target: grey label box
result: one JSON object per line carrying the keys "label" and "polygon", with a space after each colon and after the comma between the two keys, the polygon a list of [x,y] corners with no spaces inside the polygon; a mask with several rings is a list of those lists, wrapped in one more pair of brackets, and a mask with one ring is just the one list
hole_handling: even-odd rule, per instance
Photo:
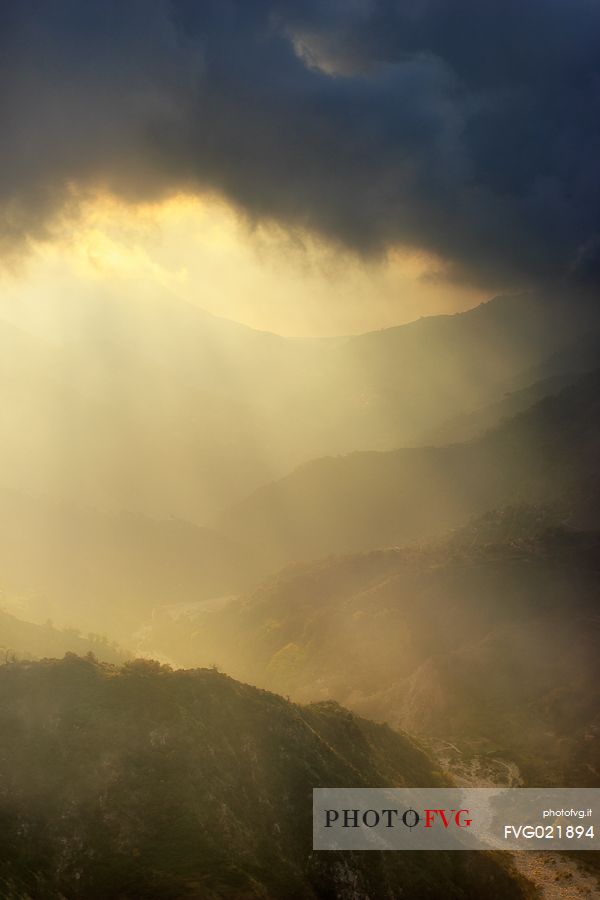
{"label": "grey label box", "polygon": [[313,790],[313,849],[321,850],[600,850],[600,789],[471,788],[373,789],[326,789]]}

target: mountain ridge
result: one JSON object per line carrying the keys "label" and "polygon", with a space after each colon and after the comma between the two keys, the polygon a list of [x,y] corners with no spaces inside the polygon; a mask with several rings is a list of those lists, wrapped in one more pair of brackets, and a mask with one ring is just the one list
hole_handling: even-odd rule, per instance
{"label": "mountain ridge", "polygon": [[402,544],[412,540],[429,539],[491,508],[515,502],[549,503],[562,501],[570,493],[574,504],[592,474],[600,437],[600,371],[581,377],[554,396],[548,396],[481,435],[461,443],[386,451],[361,451],[339,457],[328,457],[311,461],[279,481],[268,484],[216,520],[215,527],[227,535],[272,548],[281,564],[291,559],[316,557],[331,553]]}
{"label": "mountain ridge", "polygon": [[493,762],[496,757],[515,762],[529,785],[588,785],[600,782],[598,695],[599,624],[598,611],[600,532],[576,532],[558,524],[553,512],[527,507],[497,511],[433,544],[336,556],[287,567],[250,594],[218,610],[190,615],[189,620],[173,621],[166,609],[155,625],[167,653],[182,660],[211,658],[237,676],[304,701],[335,698],[359,713],[423,737],[456,742],[467,759],[472,755]]}
{"label": "mountain ridge", "polygon": [[61,661],[0,666],[0,814],[4,836],[0,880],[6,900],[32,895],[38,900],[105,900],[112,896],[130,900],[200,900],[306,900],[320,898],[394,898],[403,890],[431,900],[443,895],[498,900],[530,896],[527,886],[487,854],[440,854],[316,853],[312,851],[312,791],[315,786],[443,785],[423,753],[407,738],[351,714],[334,703],[303,707],[210,670],[169,670],[154,662],[137,660],[119,669],[70,655]]}

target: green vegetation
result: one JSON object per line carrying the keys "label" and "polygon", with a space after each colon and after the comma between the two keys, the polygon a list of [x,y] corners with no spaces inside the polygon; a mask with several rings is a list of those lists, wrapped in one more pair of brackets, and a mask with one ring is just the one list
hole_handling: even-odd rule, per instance
{"label": "green vegetation", "polygon": [[91,653],[103,661],[117,663],[123,662],[131,655],[127,653],[104,635],[92,633],[84,635],[72,628],[61,629],[55,628],[49,620],[43,625],[26,622],[0,609],[0,664],[21,659],[36,659],[46,657],[61,657],[68,651],[75,652],[82,656]]}
{"label": "green vegetation", "polygon": [[[316,785],[436,785],[449,768],[465,779],[496,778],[500,768],[529,784],[590,785],[600,782],[598,664],[600,373],[591,370],[598,344],[596,309],[584,304],[578,316],[559,296],[501,297],[461,315],[435,317],[381,332],[329,340],[289,340],[216,319],[184,304],[104,302],[81,311],[81,331],[58,328],[55,344],[0,326],[3,466],[0,483],[0,667],[0,895],[3,900],[267,900],[417,898],[508,898],[526,896],[500,860],[482,855],[312,854],[310,794]],[[210,670],[172,670],[153,661],[128,663],[115,641],[175,666],[214,665],[260,690]],[[9,614],[11,598],[31,623]]]}
{"label": "green vegetation", "polygon": [[421,735],[448,740],[480,754],[500,755],[517,762],[528,782],[562,786],[600,784],[598,746],[600,694],[599,688],[598,615],[600,536],[551,527],[539,533],[548,513],[528,506],[497,511],[435,545],[330,558],[314,563],[289,567],[245,599],[186,621],[169,620],[168,614],[155,624],[167,652],[185,661],[209,656],[233,674],[305,701],[333,697],[365,715]]}
{"label": "green vegetation", "polygon": [[182,900],[188,898],[307,900],[311,898],[439,897],[505,900],[527,895],[496,859],[481,854],[313,853],[311,849],[312,788],[320,786],[389,786],[441,784],[424,755],[406,737],[361,719],[330,703],[303,708],[209,670],[173,671],[154,662],[139,660],[119,668],[70,655],[60,662],[16,663],[0,667],[0,883],[5,900]]}

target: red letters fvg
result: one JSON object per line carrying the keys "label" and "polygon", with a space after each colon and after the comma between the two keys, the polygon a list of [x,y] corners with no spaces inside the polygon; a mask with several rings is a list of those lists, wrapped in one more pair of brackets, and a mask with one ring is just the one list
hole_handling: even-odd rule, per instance
{"label": "red letters fvg", "polygon": [[429,828],[433,827],[437,816],[446,830],[452,824],[459,828],[471,827],[472,819],[466,817],[470,814],[468,809],[461,809],[457,810],[453,809],[448,811],[444,809],[425,809],[425,827]]}

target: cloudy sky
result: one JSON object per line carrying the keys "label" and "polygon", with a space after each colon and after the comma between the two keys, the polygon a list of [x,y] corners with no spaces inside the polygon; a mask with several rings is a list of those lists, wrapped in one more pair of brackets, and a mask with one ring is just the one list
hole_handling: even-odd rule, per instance
{"label": "cloudy sky", "polygon": [[0,51],[2,58],[0,169],[0,238],[3,303],[66,290],[132,290],[143,282],[190,300],[214,312],[285,333],[333,333],[376,328],[428,314],[465,308],[496,292],[543,284],[594,285],[600,277],[600,4],[595,0],[128,0],[8,0],[0,5]]}

